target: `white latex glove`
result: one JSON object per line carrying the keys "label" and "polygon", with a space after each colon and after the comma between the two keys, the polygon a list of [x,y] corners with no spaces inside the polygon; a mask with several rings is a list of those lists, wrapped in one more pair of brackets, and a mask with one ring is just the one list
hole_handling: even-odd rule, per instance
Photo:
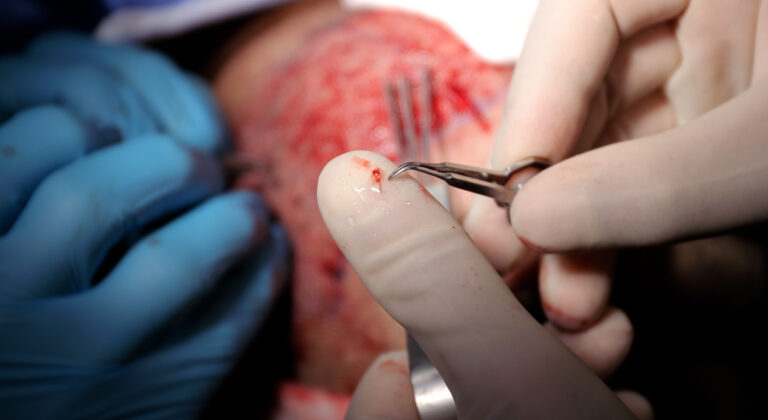
{"label": "white latex glove", "polygon": [[[768,218],[768,120],[764,117],[768,104],[768,6],[758,1],[726,2],[691,1],[681,16],[668,22],[667,17],[678,15],[687,1],[626,2],[625,10],[614,10],[618,51],[606,41],[582,52],[593,63],[613,64],[611,68],[585,65],[581,73],[563,79],[558,103],[562,104],[563,115],[549,118],[555,123],[576,127],[599,111],[595,105],[579,100],[598,95],[601,86],[614,93],[609,96],[614,117],[599,144],[635,138],[639,139],[607,147],[567,160],[534,178],[514,204],[513,224],[517,233],[542,249],[553,251],[647,245],[719,231]],[[541,131],[551,141],[538,151],[559,158],[575,145],[577,130],[554,132]],[[520,132],[496,145],[500,155],[518,152]],[[668,10],[663,14],[654,4]],[[591,37],[581,36],[586,45]]]}
{"label": "white latex glove", "polygon": [[[462,229],[459,223],[412,178],[405,175],[389,181],[385,178],[396,166],[379,154],[358,151],[344,154],[331,161],[319,176],[318,203],[324,220],[335,240],[371,293],[393,318],[407,328],[436,366],[454,395],[460,419],[517,418],[629,418],[630,412],[602,381],[527,313],[491,265]],[[353,398],[347,418],[416,418],[403,354],[381,358],[366,375]]]}
{"label": "white latex glove", "polygon": [[[590,349],[599,344],[587,337],[606,315],[610,288],[611,256],[605,253],[551,254],[555,253],[655,244],[723,230],[768,218],[768,119],[764,118],[768,103],[768,9],[758,1],[715,2],[702,0],[594,0],[574,2],[542,0],[537,11],[511,83],[505,117],[489,160],[490,167],[502,168],[525,157],[540,156],[559,163],[535,176],[523,189],[513,204],[512,227],[490,199],[477,198],[465,220],[465,228],[498,270],[519,270],[531,247],[547,254],[540,261],[539,288],[543,306],[558,335],[580,336],[583,346],[573,349],[585,361],[595,359]],[[567,159],[571,155],[597,147],[601,148]]]}

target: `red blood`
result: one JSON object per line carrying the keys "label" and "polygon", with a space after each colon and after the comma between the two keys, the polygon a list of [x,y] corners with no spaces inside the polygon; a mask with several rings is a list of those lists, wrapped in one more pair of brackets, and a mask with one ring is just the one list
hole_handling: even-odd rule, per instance
{"label": "red blood", "polygon": [[[507,89],[510,72],[480,60],[447,29],[418,16],[389,12],[365,12],[350,15],[316,32],[280,63],[268,79],[259,83],[252,90],[244,109],[232,112],[238,150],[252,157],[263,170],[247,174],[239,180],[239,186],[261,191],[288,231],[294,246],[294,337],[297,347],[297,372],[301,381],[339,392],[350,392],[373,360],[384,351],[404,347],[404,332],[377,304],[348,265],[327,230],[317,209],[316,196],[317,177],[325,164],[334,157],[349,150],[362,149],[373,150],[396,161],[398,149],[389,120],[383,85],[401,75],[407,76],[418,93],[419,71],[425,67],[430,68],[433,94],[433,149],[442,150],[441,159],[458,161],[472,153],[484,157],[491,139],[484,139],[481,132],[464,129],[475,121],[488,131],[487,110],[498,105]],[[381,180],[380,169],[373,169],[371,177],[378,184]],[[370,170],[370,163],[362,159],[357,164]],[[421,110],[415,99],[417,121]],[[483,164],[480,160],[464,162],[468,164]]]}
{"label": "red blood", "polygon": [[371,173],[372,178],[373,182],[379,186],[380,189],[381,185],[381,171],[379,168],[375,168]]}
{"label": "red blood", "polygon": [[464,87],[460,86],[454,81],[449,81],[449,87],[454,95],[457,102],[456,106],[460,109],[469,111],[479,126],[486,132],[490,130],[490,125],[478,107],[470,97],[468,92]]}
{"label": "red blood", "polygon": [[353,158],[353,162],[364,168],[370,168],[370,161],[366,159],[361,158],[357,156],[354,156]]}

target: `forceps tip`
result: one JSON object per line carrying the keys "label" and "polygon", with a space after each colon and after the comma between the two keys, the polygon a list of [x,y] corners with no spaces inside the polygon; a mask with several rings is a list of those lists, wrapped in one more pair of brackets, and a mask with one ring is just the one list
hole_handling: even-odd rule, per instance
{"label": "forceps tip", "polygon": [[386,178],[389,180],[391,180],[406,171],[414,168],[420,165],[416,162],[406,162],[396,167],[394,171]]}

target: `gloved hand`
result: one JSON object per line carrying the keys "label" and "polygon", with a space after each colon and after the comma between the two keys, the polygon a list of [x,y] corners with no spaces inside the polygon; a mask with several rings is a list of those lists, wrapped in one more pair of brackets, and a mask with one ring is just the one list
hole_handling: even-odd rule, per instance
{"label": "gloved hand", "polygon": [[[435,365],[452,392],[460,419],[548,418],[630,418],[630,412],[600,379],[551,334],[526,312],[489,262],[472,242],[455,219],[423,190],[415,180],[405,175],[388,182],[385,177],[396,167],[391,161],[371,152],[350,152],[332,160],[320,174],[318,188],[318,203],[324,220],[335,240],[370,292],[393,318],[406,327]],[[417,418],[404,354],[386,356],[375,363],[359,384],[347,414],[348,418]],[[381,171],[380,184],[371,175],[372,169]],[[621,398],[634,398],[637,394],[621,393]]]}
{"label": "gloved hand", "polygon": [[[218,195],[223,188],[222,174],[211,151],[224,149],[224,138],[209,93],[165,59],[135,47],[104,47],[76,35],[42,37],[24,56],[0,59],[0,80],[3,112],[14,113],[0,128],[0,418],[45,418],[192,417],[201,410],[207,396],[227,371],[286,280],[288,246],[285,233],[278,225],[271,225],[265,205],[255,193],[243,191]],[[57,59],[45,55],[67,50],[68,58]],[[115,266],[103,264],[117,258]]]}
{"label": "gloved hand", "polygon": [[106,45],[97,43],[78,33],[58,32],[40,36],[30,44],[22,56],[0,58],[0,78],[3,88],[0,92],[0,115],[11,113],[23,108],[46,103],[55,103],[67,108],[86,123],[95,128],[116,127],[125,139],[154,132],[162,132],[189,146],[210,152],[217,152],[227,145],[224,141],[225,130],[219,119],[218,112],[210,92],[196,76],[182,72],[165,57],[158,53],[130,45]]}
{"label": "gloved hand", "polygon": [[[768,160],[765,153],[768,126],[762,112],[767,107],[768,7],[764,2],[715,3],[697,0],[681,0],[560,2],[541,0],[510,86],[505,117],[489,160],[492,167],[504,167],[524,157],[540,156],[558,163],[529,180],[513,203],[511,227],[490,200],[476,199],[465,220],[465,228],[498,269],[521,268],[531,247],[543,253],[539,267],[539,295],[554,331],[572,344],[574,336],[586,345],[572,348],[582,359],[597,359],[590,349],[603,346],[588,338],[606,317],[611,287],[612,253],[599,250],[628,246],[645,246],[719,231],[768,218]],[[628,347],[628,343],[616,346],[617,357]],[[565,158],[595,148],[572,158]]]}

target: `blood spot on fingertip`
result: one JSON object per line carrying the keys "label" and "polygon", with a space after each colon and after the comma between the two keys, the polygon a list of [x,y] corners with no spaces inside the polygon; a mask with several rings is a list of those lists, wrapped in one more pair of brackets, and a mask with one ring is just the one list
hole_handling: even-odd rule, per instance
{"label": "blood spot on fingertip", "polygon": [[4,157],[11,158],[15,156],[16,152],[15,148],[12,147],[7,145],[4,145],[0,150],[0,152]]}
{"label": "blood spot on fingertip", "polygon": [[358,156],[353,156],[352,161],[355,165],[361,169],[370,170],[371,176],[371,180],[374,185],[375,186],[371,189],[376,192],[381,192],[381,187],[382,173],[380,168],[376,167],[372,168],[372,164],[370,160],[362,158]]}

